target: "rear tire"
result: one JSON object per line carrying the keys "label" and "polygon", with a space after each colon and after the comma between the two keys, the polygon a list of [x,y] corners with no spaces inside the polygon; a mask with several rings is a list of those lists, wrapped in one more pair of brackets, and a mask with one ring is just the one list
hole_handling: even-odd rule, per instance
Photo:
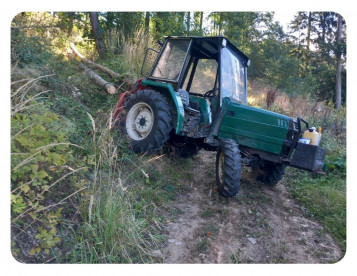
{"label": "rear tire", "polygon": [[241,165],[241,157],[238,145],[234,140],[228,139],[219,141],[219,144],[216,157],[216,181],[218,188],[219,193],[223,196],[228,198],[236,196],[238,192],[240,184],[242,163]]}
{"label": "rear tire", "polygon": [[282,177],[285,173],[285,168],[286,166],[281,164],[275,163],[268,161],[262,161],[262,162],[259,167],[260,172],[257,177],[257,180],[262,182],[268,186],[275,186],[282,178]]}
{"label": "rear tire", "polygon": [[161,149],[170,136],[170,132],[172,128],[172,119],[169,106],[165,98],[159,93],[153,90],[141,90],[130,96],[124,107],[126,114],[125,119],[121,128],[131,145],[134,152],[139,153],[150,152]]}

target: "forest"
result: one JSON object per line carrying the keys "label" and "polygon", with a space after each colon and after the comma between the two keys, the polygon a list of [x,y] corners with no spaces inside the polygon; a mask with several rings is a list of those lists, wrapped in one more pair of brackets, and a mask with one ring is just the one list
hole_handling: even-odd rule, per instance
{"label": "forest", "polygon": [[[336,262],[341,259],[346,251],[346,107],[347,103],[346,78],[346,22],[339,13],[300,11],[292,18],[286,31],[274,16],[274,12],[190,12],[21,12],[11,21],[11,252],[16,260],[26,263],[166,263],[164,253],[170,241],[166,228],[167,224],[176,223],[185,212],[174,203],[190,191],[197,181],[191,167],[203,157],[194,157],[183,160],[162,152],[155,155],[135,155],[111,119],[120,94],[129,90],[141,74],[142,64],[147,48],[160,49],[165,36],[224,36],[249,58],[251,63],[248,69],[248,104],[293,117],[302,116],[314,125],[323,128],[321,144],[326,150],[324,169],[326,174],[316,175],[289,168],[282,181],[287,196],[298,203],[301,216],[322,225],[316,231],[321,236],[328,235],[336,246],[336,256],[330,257],[321,249],[312,252],[315,263]],[[293,263],[299,261],[288,257],[290,251],[272,241],[266,257],[259,259],[243,254],[245,247],[234,250],[224,262],[237,263]],[[246,210],[253,224],[259,222],[263,233],[267,232],[270,224],[262,221],[261,215],[271,202],[263,197],[263,204],[254,195],[248,203],[239,197],[234,204],[209,191],[210,201],[215,205],[237,204]],[[211,256],[215,239],[221,232],[211,223],[200,229],[199,243],[193,245],[192,256]],[[93,72],[114,89],[110,95],[88,75],[91,62],[107,68],[106,72],[94,67]],[[201,206],[200,219],[228,216],[223,211]],[[262,193],[261,186],[249,187],[249,195]],[[207,178],[214,178],[206,167]],[[302,246],[308,247],[309,242],[301,241]]]}

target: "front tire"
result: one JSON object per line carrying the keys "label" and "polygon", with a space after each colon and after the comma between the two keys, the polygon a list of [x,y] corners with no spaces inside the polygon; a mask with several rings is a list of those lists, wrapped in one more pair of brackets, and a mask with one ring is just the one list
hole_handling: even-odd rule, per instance
{"label": "front tire", "polygon": [[219,193],[223,196],[228,198],[236,196],[238,192],[240,184],[242,163],[241,165],[241,157],[238,145],[235,140],[228,139],[226,140],[220,140],[218,148],[216,158],[216,180],[218,188]]}
{"label": "front tire", "polygon": [[161,149],[170,136],[170,132],[172,128],[172,119],[169,105],[164,97],[159,93],[153,90],[141,90],[130,96],[124,107],[126,113],[126,117],[122,129],[129,141],[134,152],[139,153],[150,152]]}

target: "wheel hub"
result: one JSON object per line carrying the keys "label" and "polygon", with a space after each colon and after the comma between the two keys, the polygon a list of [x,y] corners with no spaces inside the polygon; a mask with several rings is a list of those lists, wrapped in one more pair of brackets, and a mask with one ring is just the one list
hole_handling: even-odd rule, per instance
{"label": "wheel hub", "polygon": [[137,116],[135,122],[135,129],[141,134],[148,132],[151,128],[152,126],[152,115],[150,111],[146,108],[142,110],[141,110]]}
{"label": "wheel hub", "polygon": [[131,107],[127,115],[126,122],[126,129],[129,136],[134,140],[141,140],[148,136],[153,126],[154,116],[151,107],[147,104],[143,102],[140,102]]}
{"label": "wheel hub", "polygon": [[145,118],[140,118],[139,122],[140,126],[145,126],[146,122]]}

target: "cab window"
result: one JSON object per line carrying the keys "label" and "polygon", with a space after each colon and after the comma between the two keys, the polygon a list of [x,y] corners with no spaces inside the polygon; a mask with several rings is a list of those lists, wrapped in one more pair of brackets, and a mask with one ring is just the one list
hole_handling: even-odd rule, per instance
{"label": "cab window", "polygon": [[[194,62],[192,62],[183,86],[184,90],[185,89],[189,92],[200,94],[204,94],[208,91],[213,89],[215,86],[218,64],[216,60],[212,59],[199,59]],[[190,79],[194,68],[195,68],[193,77],[192,78],[192,82],[190,85]]]}

